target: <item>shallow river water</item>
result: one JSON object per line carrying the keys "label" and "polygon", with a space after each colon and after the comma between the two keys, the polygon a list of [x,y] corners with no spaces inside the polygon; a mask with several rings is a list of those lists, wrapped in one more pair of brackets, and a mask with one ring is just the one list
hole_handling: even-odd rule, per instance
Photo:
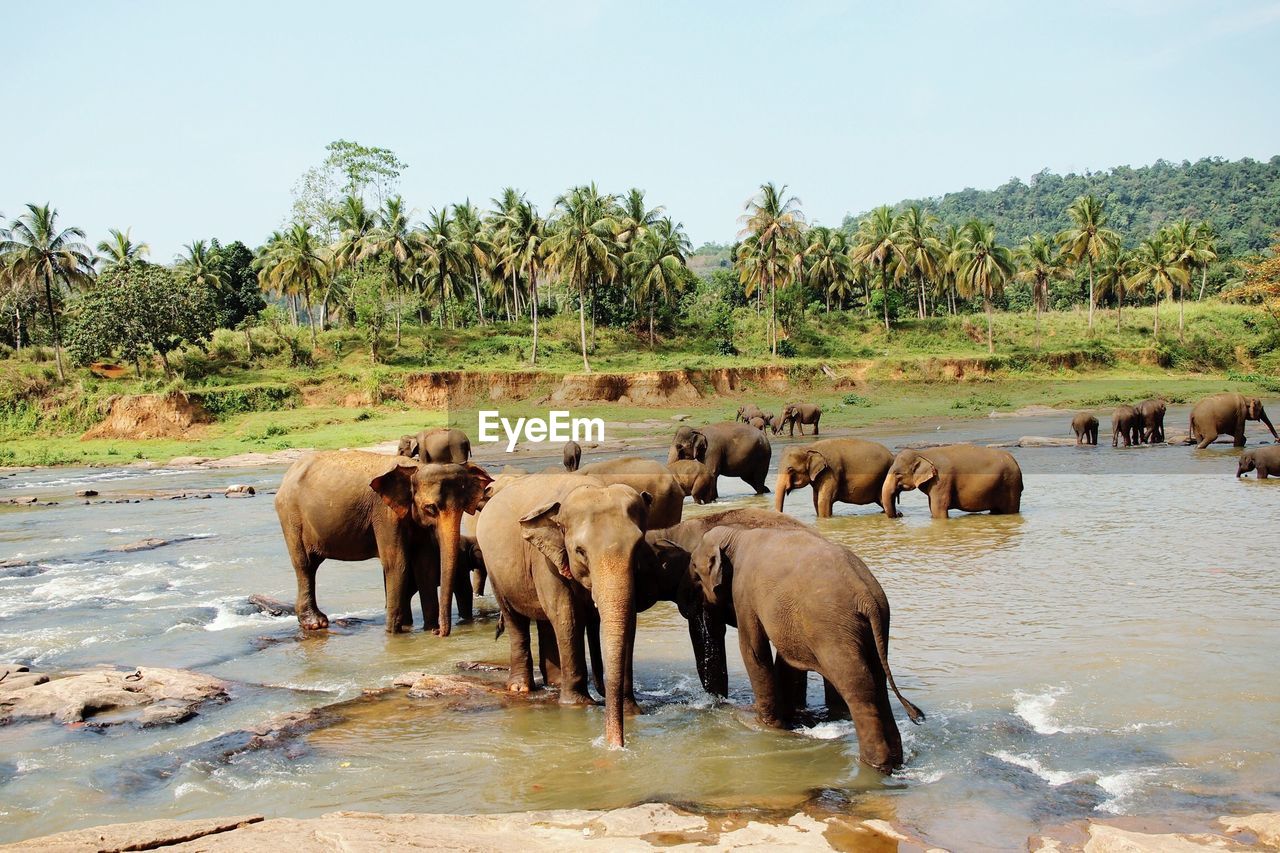
{"label": "shallow river water", "polygon": [[[507,640],[495,641],[492,616],[456,628],[451,638],[383,633],[380,576],[375,564],[325,563],[319,572],[319,599],[327,614],[355,621],[331,635],[301,638],[295,619],[256,614],[245,598],[257,592],[293,601],[293,578],[269,496],[227,501],[217,491],[232,482],[273,489],[284,470],[184,471],[113,469],[43,469],[0,479],[0,498],[35,495],[61,502],[54,508],[0,508],[0,558],[25,558],[38,570],[0,570],[0,658],[50,672],[98,663],[192,668],[236,682],[233,700],[172,729],[95,731],[38,723],[0,727],[0,842],[104,822],[251,813],[304,816],[335,810],[470,812],[613,807],[660,799],[703,810],[839,811],[900,822],[957,849],[1021,848],[1036,829],[1081,817],[1126,814],[1200,817],[1280,808],[1280,481],[1235,480],[1235,450],[1223,445],[1201,452],[1188,447],[1015,449],[1027,486],[1021,516],[959,515],[933,522],[919,492],[902,496],[903,520],[845,504],[818,528],[859,553],[884,585],[893,609],[890,659],[901,689],[929,714],[926,724],[913,727],[896,707],[907,748],[907,767],[887,781],[858,768],[856,738],[848,722],[818,722],[790,733],[760,730],[747,710],[751,693],[730,636],[731,702],[716,704],[700,689],[682,618],[667,603],[641,615],[634,670],[645,715],[628,720],[628,750],[601,747],[602,712],[505,698],[454,710],[393,695],[358,699],[408,669],[451,673],[458,660],[506,661]],[[1063,415],[858,430],[894,448],[920,440],[989,442],[1063,433]],[[282,746],[223,757],[224,734],[257,727],[279,714],[346,701],[322,727]],[[158,490],[213,491],[214,499],[84,506],[72,493],[90,486],[107,498]],[[771,506],[771,497],[748,496],[738,480],[722,480],[720,505],[686,508],[689,515],[733,505]],[[107,549],[149,536],[190,539],[132,555]],[[790,496],[787,511],[814,520],[808,489]],[[1172,407],[1169,424],[1185,424],[1185,409]],[[1251,447],[1266,435],[1250,423]],[[787,440],[774,440],[774,465]]]}

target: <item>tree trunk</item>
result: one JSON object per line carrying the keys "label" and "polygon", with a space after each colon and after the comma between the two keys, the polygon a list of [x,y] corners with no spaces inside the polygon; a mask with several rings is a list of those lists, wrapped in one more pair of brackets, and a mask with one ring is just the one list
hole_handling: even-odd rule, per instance
{"label": "tree trunk", "polygon": [[1197,302],[1198,301],[1202,301],[1207,283],[1207,264],[1202,267],[1202,281]]}
{"label": "tree trunk", "polygon": [[254,357],[254,352],[253,341],[251,331],[251,326],[246,324],[244,329],[246,342],[247,358],[251,361]]}
{"label": "tree trunk", "polygon": [[777,334],[776,311],[776,281],[772,275],[770,275],[770,287],[769,285],[770,299],[769,334],[772,357],[777,357]]}
{"label": "tree trunk", "polygon": [[649,344],[651,351],[654,347],[655,340],[654,331],[654,307],[651,299],[649,306]]}
{"label": "tree trunk", "polygon": [[579,298],[580,332],[580,342],[584,368],[584,372],[590,373],[591,370],[587,354],[586,321],[585,317],[586,313],[585,300],[586,302],[585,283],[578,279],[578,262],[575,258],[571,279],[577,286]]}
{"label": "tree trunk", "polygon": [[1180,341],[1184,341],[1184,286],[1180,283],[1178,287],[1179,315],[1178,313],[1178,332]]}
{"label": "tree trunk", "polygon": [[984,293],[984,304],[986,311],[988,323],[988,333],[987,337],[989,354],[994,354],[993,333],[993,310],[991,301],[988,294]]}
{"label": "tree trunk", "polygon": [[309,288],[304,288],[304,295],[308,322],[313,350],[317,349],[317,335],[310,297]]}
{"label": "tree trunk", "polygon": [[65,382],[65,374],[62,361],[60,333],[52,294],[52,274],[46,267],[45,274],[45,288],[46,304],[49,315],[52,333],[54,339],[55,359],[58,378],[60,383]]}
{"label": "tree trunk", "polygon": [[1091,331],[1093,327],[1095,303],[1094,265],[1091,257],[1088,264],[1089,286],[1089,300],[1088,323],[1088,329]]}
{"label": "tree trunk", "polygon": [[883,310],[886,333],[890,332],[890,324],[888,308],[888,294],[887,271],[885,266],[881,263],[881,282]]}
{"label": "tree trunk", "polygon": [[473,263],[473,287],[477,305],[479,322],[481,326],[488,325],[485,317],[482,298],[479,285],[479,280],[478,269]]}
{"label": "tree trunk", "polygon": [[539,329],[538,300],[536,272],[531,263],[529,268],[530,284],[530,302],[532,318],[532,339],[531,364],[536,366],[537,360],[538,339]]}
{"label": "tree trunk", "polygon": [[1154,312],[1154,316],[1153,337],[1158,339],[1159,329],[1159,323],[1160,317],[1159,312],[1160,294],[1158,290],[1155,295]]}

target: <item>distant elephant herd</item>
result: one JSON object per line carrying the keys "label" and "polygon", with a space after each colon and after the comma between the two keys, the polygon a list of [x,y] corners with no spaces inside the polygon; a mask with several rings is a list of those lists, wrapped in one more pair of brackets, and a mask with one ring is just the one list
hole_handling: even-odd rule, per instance
{"label": "distant elephant herd", "polygon": [[[462,620],[472,618],[473,597],[490,584],[499,608],[498,636],[506,632],[510,645],[509,691],[520,694],[537,689],[531,640],[536,627],[541,686],[557,687],[562,705],[592,705],[591,684],[604,698],[606,743],[623,746],[625,714],[638,711],[632,677],[637,615],[661,601],[674,602],[686,620],[697,671],[705,690],[722,698],[728,694],[726,626],[734,626],[761,723],[785,728],[804,706],[806,673],[822,676],[829,714],[853,719],[863,763],[886,774],[903,764],[902,741],[888,697],[892,690],[914,723],[925,715],[898,691],[888,660],[890,607],[882,587],[857,554],[783,512],[786,495],[809,486],[818,518],[831,517],[834,503],[877,504],[893,519],[900,492],[918,489],[928,497],[931,516],[945,519],[950,511],[1020,513],[1023,475],[1014,456],[1000,449],[964,444],[892,452],[878,443],[852,438],[828,438],[786,448],[776,473],[774,509],[736,508],[682,520],[683,501],[715,502],[719,477],[737,477],[763,495],[772,455],[769,434],[811,425],[816,440],[822,410],[814,404],[788,404],[781,418],[744,405],[734,421],[676,429],[666,463],[630,456],[581,465],[582,448],[572,441],[564,447],[563,466],[534,473],[508,466],[495,476],[470,460],[470,441],[460,429],[431,429],[401,439],[396,457],[361,451],[316,452],[303,457],[288,470],[274,501],[297,580],[297,616],[304,630],[323,630],[330,622],[316,602],[316,572],[323,560],[381,560],[388,632],[413,630],[412,598],[420,597],[424,628],[448,637],[455,600]],[[1276,435],[1258,399],[1223,393],[1200,401],[1191,413],[1191,439],[1202,448],[1223,434],[1244,445],[1244,420],[1261,420]],[[1127,444],[1163,441],[1164,402],[1149,400],[1117,409],[1113,433]],[[1241,454],[1239,473],[1280,474],[1280,444]],[[1088,414],[1073,420],[1079,443],[1097,444],[1097,420]]]}

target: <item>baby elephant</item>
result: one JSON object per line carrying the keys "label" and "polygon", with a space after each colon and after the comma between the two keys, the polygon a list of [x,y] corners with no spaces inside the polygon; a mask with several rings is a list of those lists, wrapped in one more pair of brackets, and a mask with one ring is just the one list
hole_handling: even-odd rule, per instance
{"label": "baby elephant", "polygon": [[1074,417],[1071,425],[1076,437],[1076,446],[1087,445],[1096,446],[1098,442],[1099,422],[1097,418],[1088,412],[1081,412]]}
{"label": "baby elephant", "polygon": [[1280,476],[1280,445],[1272,445],[1243,451],[1239,458],[1236,476],[1238,478],[1251,471],[1257,471],[1257,479],[1266,479],[1273,475]]}
{"label": "baby elephant", "polygon": [[693,497],[695,504],[706,504],[715,501],[715,485],[705,465],[695,460],[683,459],[668,464],[667,468],[675,477],[686,497]]}
{"label": "baby elephant", "polygon": [[755,695],[757,716],[764,725],[786,726],[790,703],[785,690],[799,671],[817,671],[836,689],[848,707],[856,729],[862,762],[886,774],[903,764],[902,741],[887,694],[891,688],[914,723],[924,721],[924,714],[898,691],[888,661],[890,608],[880,584],[854,552],[809,530],[719,528],[710,529],[691,556],[690,571],[709,608],[737,627],[741,654]]}
{"label": "baby elephant", "polygon": [[576,472],[580,466],[581,452],[581,446],[575,441],[572,440],[565,443],[563,450],[563,464],[565,469],[569,472]]}

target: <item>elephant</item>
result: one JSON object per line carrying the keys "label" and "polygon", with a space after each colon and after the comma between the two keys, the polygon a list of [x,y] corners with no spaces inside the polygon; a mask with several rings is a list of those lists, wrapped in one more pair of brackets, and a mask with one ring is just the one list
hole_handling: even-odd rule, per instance
{"label": "elephant", "polygon": [[467,462],[471,455],[471,447],[469,439],[463,430],[449,428],[431,428],[422,431],[415,436],[406,434],[400,438],[397,450],[399,456],[412,457],[419,456],[423,462],[443,463],[448,462],[461,464]]}
{"label": "elephant", "polygon": [[463,532],[461,536],[455,586],[455,602],[458,607],[460,623],[470,621],[474,618],[474,596],[484,595],[487,581],[487,571],[482,552],[473,533]]}
{"label": "elephant", "polygon": [[1113,447],[1118,447],[1122,438],[1125,447],[1141,444],[1143,425],[1142,416],[1135,407],[1127,404],[1123,404],[1116,407],[1112,415]]}
{"label": "elephant", "polygon": [[[393,632],[412,630],[411,596],[416,589],[422,600],[425,627],[445,637],[450,634],[452,597],[460,547],[460,523],[464,514],[473,514],[482,506],[489,475],[473,464],[421,464],[404,456],[389,460],[387,455],[355,451],[309,453],[294,463],[286,473],[275,498],[275,506],[297,579],[296,615],[304,630],[327,628],[329,620],[316,604],[315,579],[318,566],[326,559],[357,561],[378,557],[382,565],[386,602],[386,631]],[[438,606],[431,592],[439,584]]]}
{"label": "elephant", "polygon": [[1256,420],[1265,424],[1276,441],[1280,443],[1280,438],[1265,411],[1259,398],[1229,392],[1209,396],[1196,403],[1190,414],[1190,443],[1196,443],[1198,449],[1207,448],[1220,435],[1233,435],[1235,447],[1244,447],[1246,443],[1245,424],[1246,420]]}
{"label": "elephant", "polygon": [[565,443],[563,450],[563,464],[566,471],[570,472],[574,472],[578,470],[580,466],[581,454],[581,447],[578,442],[572,440]]}
{"label": "elephant", "polygon": [[510,641],[509,691],[522,694],[534,689],[530,636],[530,622],[548,623],[555,633],[555,650],[541,649],[544,655],[552,653],[559,670],[560,704],[580,705],[593,703],[588,693],[584,638],[589,623],[598,620],[604,647],[606,742],[613,747],[624,747],[623,715],[624,697],[631,692],[631,665],[636,623],[635,584],[638,564],[649,557],[643,539],[651,496],[621,484],[608,485],[588,474],[548,474],[516,480],[491,498],[477,522],[477,536]]}
{"label": "elephant", "polygon": [[1167,409],[1166,402],[1158,398],[1149,398],[1142,401],[1135,406],[1141,421],[1141,443],[1165,443],[1164,420]]}
{"label": "elephant", "polygon": [[784,427],[789,429],[788,435],[793,437],[797,422],[800,426],[800,435],[805,436],[804,425],[813,425],[813,436],[819,435],[819,423],[822,413],[821,408],[814,404],[804,403],[790,403],[785,408],[781,420],[775,428],[775,434],[779,434]]}
{"label": "elephant", "polygon": [[764,422],[765,428],[776,434],[778,421],[776,413],[766,412],[760,416]]}
{"label": "elephant", "polygon": [[667,468],[676,478],[686,497],[693,497],[695,504],[705,504],[714,500],[713,491],[713,483],[706,468],[702,463],[695,460],[683,459],[668,464]]}
{"label": "elephant", "polygon": [[1280,476],[1280,445],[1272,445],[1243,451],[1239,457],[1236,478],[1251,471],[1256,471],[1257,479],[1267,479],[1272,475]]}
{"label": "elephant", "polygon": [[788,724],[789,687],[796,671],[816,671],[833,686],[847,706],[856,728],[861,762],[878,771],[889,774],[904,763],[901,736],[889,702],[887,688],[892,689],[913,723],[923,722],[926,715],[899,692],[888,661],[890,607],[881,585],[854,552],[809,530],[748,529],[717,527],[707,533],[691,556],[690,570],[708,607],[738,628],[739,648],[754,692],[757,717],[763,725],[782,727]]}
{"label": "elephant", "polygon": [[753,427],[763,432],[769,428],[769,424],[763,416],[758,415],[753,417],[747,422]]}
{"label": "elephant", "polygon": [[1007,451],[967,444],[957,444],[921,450],[905,449],[897,454],[884,480],[880,502],[887,516],[892,518],[901,516],[894,505],[899,492],[918,488],[928,496],[931,516],[937,519],[947,518],[951,508],[966,512],[990,511],[992,515],[1019,513],[1023,484],[1022,473],[1016,459]]}
{"label": "elephant", "polygon": [[682,519],[684,491],[674,474],[663,464],[654,460],[635,457],[620,457],[583,466],[578,470],[578,474],[585,474],[596,478],[607,484],[619,483],[631,486],[638,492],[650,494],[652,499],[647,518],[649,527],[666,527],[677,523]]}
{"label": "elephant", "polygon": [[1081,412],[1074,417],[1071,424],[1072,429],[1075,434],[1077,446],[1086,445],[1097,446],[1099,422],[1095,416],[1087,412]]}
{"label": "elephant", "polygon": [[788,447],[780,462],[775,489],[775,511],[783,512],[785,497],[792,491],[812,485],[815,512],[819,518],[832,518],[834,502],[861,504],[880,503],[881,489],[885,476],[894,460],[892,452],[878,443],[852,438],[823,439],[807,445]]}
{"label": "elephant", "polygon": [[764,414],[762,410],[754,403],[749,403],[739,406],[734,422],[749,422],[752,417],[760,416]]}
{"label": "elephant", "polygon": [[767,435],[747,424],[722,422],[697,428],[682,426],[676,432],[668,457],[668,464],[684,459],[693,459],[705,465],[712,482],[712,500],[718,499],[718,477],[723,476],[738,476],[759,494],[768,493],[766,481],[771,455],[771,448]]}

